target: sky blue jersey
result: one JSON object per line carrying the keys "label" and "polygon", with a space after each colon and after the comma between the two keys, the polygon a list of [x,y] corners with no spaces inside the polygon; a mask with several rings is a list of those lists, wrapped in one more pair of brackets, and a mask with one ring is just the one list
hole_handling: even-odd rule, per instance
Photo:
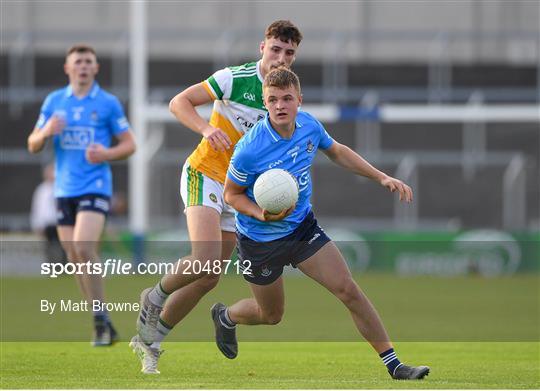
{"label": "sky blue jersey", "polygon": [[227,174],[228,178],[241,186],[247,186],[246,195],[255,202],[253,191],[254,184],[259,175],[272,168],[280,168],[288,171],[295,176],[299,184],[300,193],[296,207],[293,212],[282,221],[274,222],[263,222],[237,212],[236,217],[236,226],[238,231],[253,240],[263,242],[279,239],[293,232],[305,218],[311,209],[310,199],[312,191],[310,171],[312,163],[318,148],[325,149],[329,148],[334,141],[325,130],[322,124],[311,115],[305,112],[299,111],[297,115],[295,131],[290,139],[284,139],[272,128],[268,113],[265,118],[257,123],[252,130],[241,139],[236,146]]}
{"label": "sky blue jersey", "polygon": [[74,197],[94,193],[112,196],[112,175],[109,163],[92,164],[87,161],[85,154],[87,147],[92,144],[100,144],[106,147],[110,147],[113,135],[117,135],[129,129],[129,125],[119,100],[113,95],[100,88],[95,81],[88,95],[80,99],[75,96],[70,86],[54,91],[48,95],[43,104],[36,126],[41,130],[52,115],[62,116],[67,124],[60,134],[53,136],[54,147],[56,159],[55,170],[55,197]]}

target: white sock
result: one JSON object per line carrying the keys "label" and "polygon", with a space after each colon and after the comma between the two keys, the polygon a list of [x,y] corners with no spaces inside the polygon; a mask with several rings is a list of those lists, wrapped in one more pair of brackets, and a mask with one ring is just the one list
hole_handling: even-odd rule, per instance
{"label": "white sock", "polygon": [[169,295],[169,294],[165,292],[161,286],[161,280],[150,292],[148,296],[149,299],[151,303],[157,306],[162,307],[164,306],[165,302]]}
{"label": "white sock", "polygon": [[149,347],[159,349],[162,341],[168,334],[168,333],[173,329],[164,323],[160,316],[157,326],[157,330],[158,332],[153,343]]}

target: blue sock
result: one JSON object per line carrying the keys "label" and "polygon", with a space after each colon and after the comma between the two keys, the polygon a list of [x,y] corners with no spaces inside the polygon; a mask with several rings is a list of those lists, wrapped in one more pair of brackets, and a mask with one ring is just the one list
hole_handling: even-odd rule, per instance
{"label": "blue sock", "polygon": [[387,368],[390,374],[393,375],[395,370],[401,365],[402,365],[397,356],[393,348],[390,348],[390,349],[380,354],[379,355]]}
{"label": "blue sock", "polygon": [[93,313],[94,321],[95,324],[110,323],[110,321],[109,316],[107,311],[97,311]]}
{"label": "blue sock", "polygon": [[219,316],[220,321],[224,327],[225,326],[227,328],[233,328],[237,325],[229,318],[228,311],[228,309],[226,309],[220,313]]}

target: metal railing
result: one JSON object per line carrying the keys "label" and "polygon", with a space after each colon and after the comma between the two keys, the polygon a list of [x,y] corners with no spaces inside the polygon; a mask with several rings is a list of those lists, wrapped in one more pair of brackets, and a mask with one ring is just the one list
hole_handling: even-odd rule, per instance
{"label": "metal railing", "polygon": [[[537,78],[536,87],[483,88],[482,92],[486,101],[499,100],[540,101],[540,68],[538,64],[540,40],[538,31],[477,32],[441,31],[329,31],[317,30],[305,32],[305,36],[325,47],[318,59],[322,65],[322,82],[320,86],[306,86],[305,92],[308,99],[333,103],[355,100],[360,100],[369,88],[349,85],[349,63],[354,62],[370,61],[369,54],[360,54],[360,58],[351,59],[346,48],[352,45],[363,45],[367,40],[371,46],[399,44],[403,45],[420,43],[426,46],[424,58],[418,57],[415,62],[428,64],[428,77],[426,86],[392,87],[377,88],[381,101],[409,99],[437,103],[459,100],[464,101],[471,95],[471,89],[452,86],[452,67],[455,61],[452,57],[453,43],[469,42],[477,48],[482,43],[505,41],[520,43],[537,52],[527,54],[536,58]],[[7,46],[8,66],[8,85],[3,94],[11,105],[10,109],[16,114],[20,103],[34,101],[35,75],[35,53],[42,43],[61,42],[67,47],[74,42],[83,40],[108,46],[112,62],[112,90],[127,99],[128,79],[127,74],[128,64],[129,34],[123,30],[105,32],[93,31],[80,31],[67,34],[60,31],[3,31],[3,43],[12,43]],[[148,32],[149,42],[174,42],[180,37],[194,44],[212,42],[208,57],[217,70],[236,60],[252,57],[255,51],[237,50],[244,47],[243,42],[254,42],[249,47],[255,47],[260,31],[233,30],[219,31],[206,30],[202,31],[153,29]],[[501,62],[519,63],[520,51],[509,51],[506,55],[501,54]],[[170,86],[177,91],[181,86]],[[470,61],[477,60],[472,53]],[[157,92],[157,95],[171,95]]]}

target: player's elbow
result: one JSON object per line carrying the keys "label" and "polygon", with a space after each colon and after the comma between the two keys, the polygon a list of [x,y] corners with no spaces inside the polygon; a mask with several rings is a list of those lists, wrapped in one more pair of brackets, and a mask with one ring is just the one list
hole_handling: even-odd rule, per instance
{"label": "player's elbow", "polygon": [[30,153],[35,154],[39,152],[40,150],[35,142],[30,138],[29,138],[27,142],[27,148]]}
{"label": "player's elbow", "polygon": [[109,158],[112,160],[117,160],[126,159],[135,153],[136,149],[136,143],[134,135],[131,129],[127,131],[120,136],[119,143],[117,147],[117,151],[114,155],[114,157]]}
{"label": "player's elbow", "polygon": [[131,156],[132,155],[136,152],[137,148],[136,142],[135,142],[134,138],[130,138],[129,142],[127,144],[127,156]]}
{"label": "player's elbow", "polygon": [[174,112],[176,96],[172,98],[169,103],[169,111],[174,114]]}
{"label": "player's elbow", "polygon": [[224,193],[224,199],[225,203],[226,203],[232,207],[237,210],[241,205],[241,198],[238,197],[243,193],[239,193],[234,189],[229,189],[225,188]]}
{"label": "player's elbow", "polygon": [[225,188],[223,193],[224,199],[227,204],[232,206],[234,202],[234,197],[233,192],[229,189]]}
{"label": "player's elbow", "polygon": [[180,102],[181,98],[181,94],[178,94],[170,100],[169,105],[169,110],[175,117],[179,110]]}

